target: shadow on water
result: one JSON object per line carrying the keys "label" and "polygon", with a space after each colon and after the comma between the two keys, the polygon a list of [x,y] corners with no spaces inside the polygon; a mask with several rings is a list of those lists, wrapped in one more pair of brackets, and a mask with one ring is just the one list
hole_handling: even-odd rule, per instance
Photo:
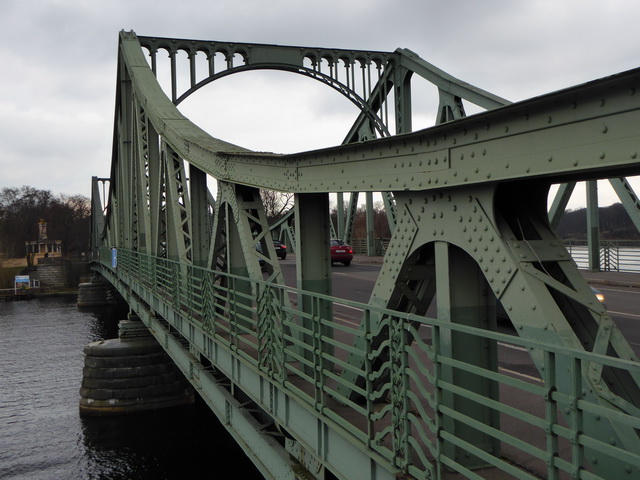
{"label": "shadow on water", "polygon": [[130,415],[107,417],[81,417],[86,459],[90,461],[89,474],[99,472],[99,478],[137,480],[160,479],[207,478],[219,480],[236,478],[251,479],[262,479],[260,474],[202,400],[198,399],[194,405]]}
{"label": "shadow on water", "polygon": [[91,314],[93,320],[89,325],[92,341],[104,340],[118,337],[118,322],[127,318],[130,309],[125,305],[118,304],[116,305],[89,307],[77,307],[80,312]]}

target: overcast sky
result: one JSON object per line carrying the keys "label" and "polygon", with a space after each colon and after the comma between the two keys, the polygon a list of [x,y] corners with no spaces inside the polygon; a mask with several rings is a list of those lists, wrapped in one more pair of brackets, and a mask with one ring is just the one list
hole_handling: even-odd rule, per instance
{"label": "overcast sky", "polygon": [[[286,0],[112,0],[101,2],[86,0],[3,0],[0,6],[0,188],[27,185],[55,193],[89,195],[91,175],[108,176],[112,144],[118,31],[131,29],[139,35],[211,40],[392,51],[404,46],[450,74],[511,101],[522,100],[640,66],[640,3],[635,0],[394,0],[325,0],[321,2]],[[183,105],[185,114],[216,137],[256,150],[287,153],[340,144],[356,113],[349,102],[334,91],[297,75],[248,73],[229,77],[208,86]],[[430,109],[435,99],[414,106],[420,128],[432,125],[436,113]],[[575,192],[570,208],[584,204],[582,189]],[[616,201],[608,192],[601,191],[601,205]]]}

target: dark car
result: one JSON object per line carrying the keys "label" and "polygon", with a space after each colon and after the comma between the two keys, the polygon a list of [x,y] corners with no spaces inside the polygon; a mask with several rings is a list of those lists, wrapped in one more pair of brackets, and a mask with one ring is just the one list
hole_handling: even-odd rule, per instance
{"label": "dark car", "polygon": [[[259,252],[260,254],[264,254],[263,253],[262,247],[260,243],[256,243],[255,247],[257,252]],[[265,265],[265,260],[261,257],[259,257],[259,263],[261,267],[264,267]]]}
{"label": "dark car", "polygon": [[286,245],[285,245],[280,242],[276,240],[273,241],[274,244],[276,255],[283,260],[286,259],[287,253],[287,249]]}
{"label": "dark car", "polygon": [[353,258],[353,251],[351,247],[340,240],[334,239],[330,239],[331,263],[338,262],[342,263],[346,266],[349,266]]}

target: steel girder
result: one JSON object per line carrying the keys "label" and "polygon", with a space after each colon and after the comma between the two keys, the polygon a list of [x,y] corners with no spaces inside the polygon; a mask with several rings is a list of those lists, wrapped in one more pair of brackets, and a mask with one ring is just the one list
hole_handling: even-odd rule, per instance
{"label": "steel girder", "polygon": [[147,115],[146,102],[151,100],[146,98],[142,101],[133,89],[131,83],[131,69],[120,56],[118,75],[119,79],[115,119],[114,148],[108,210],[107,217],[113,216],[116,222],[108,223],[113,244],[125,246],[141,251],[202,266],[206,265],[212,226],[211,212],[213,201],[206,183],[206,173],[193,165],[185,165],[185,157],[178,154],[157,130],[163,125],[152,122]]}
{"label": "steel girder", "polygon": [[[495,329],[495,298],[501,303],[520,336],[556,344],[563,347],[638,361],[631,348],[604,309],[596,299],[568,253],[549,226],[546,210],[546,181],[481,185],[422,193],[395,192],[398,203],[399,221],[370,300],[371,305],[424,316],[436,298],[438,319],[488,329]],[[587,366],[582,373],[584,385],[583,396],[603,405],[634,415],[640,414],[640,377],[611,370],[592,369]],[[441,348],[456,360],[496,370],[495,344],[465,335],[441,338]],[[581,421],[583,428],[631,451],[639,451],[640,439],[634,428],[608,424],[595,415],[584,414],[579,420],[569,414],[566,422]],[[498,400],[496,384],[458,369],[451,369],[446,380],[486,397]],[[604,452],[589,451],[587,462],[607,478],[633,478],[638,472],[608,458]],[[490,409],[456,396],[449,398],[451,408],[485,424],[498,425]],[[488,451],[495,452],[498,447],[478,430],[445,418],[446,428],[475,445],[484,445]],[[539,351],[531,350],[530,355],[543,376],[552,373],[570,390],[574,382],[568,375],[570,368],[559,359],[555,372],[544,372],[544,360]],[[465,456],[462,450],[451,455],[471,467],[481,466],[475,458]],[[390,352],[382,348],[376,364],[381,365]],[[365,361],[355,355],[347,362],[358,365]],[[359,384],[363,379],[354,377],[345,384]],[[379,343],[389,334],[382,330]],[[384,378],[374,370],[372,378]],[[569,404],[560,411],[571,411]]]}
{"label": "steel girder", "polygon": [[[199,83],[195,83],[195,79],[192,75],[190,93],[222,75],[227,75],[240,69],[255,68],[278,68],[292,70],[307,58],[309,64],[311,58],[325,58],[336,64],[336,59],[345,58],[346,52],[350,52],[349,65],[353,66],[362,58],[363,52],[309,49],[313,54],[306,52],[308,57],[284,54],[280,58],[277,53],[281,47],[288,52],[292,51],[284,47],[272,46],[265,46],[261,53],[254,56],[250,62],[234,67],[232,60],[235,54],[245,55],[251,50],[252,44],[222,44],[218,42],[202,42],[168,39],[155,39],[141,36],[141,40],[152,55],[152,63],[155,63],[155,54],[159,48],[166,48],[172,57],[180,50],[188,52],[193,72],[195,54],[200,51],[206,52],[211,63],[211,57],[216,51],[226,55],[228,68],[217,73],[211,64],[211,75]],[[414,72],[438,86],[441,97],[441,105],[459,105],[461,100],[464,99],[488,109],[509,103],[505,100],[475,88],[450,76],[424,61],[406,49],[400,49],[396,51],[398,62],[410,73]],[[368,101],[378,103],[370,105],[369,112],[380,108],[379,83],[374,85],[374,89],[369,97]],[[379,62],[389,57],[373,53],[364,57],[370,61]],[[334,76],[338,78],[337,69],[331,69]],[[352,141],[356,139],[351,136],[344,141]],[[360,119],[354,125],[359,125],[364,121]],[[267,56],[264,51],[271,52]],[[397,117],[403,116],[398,112]],[[443,113],[437,117],[442,118]],[[344,84],[341,88],[346,88]]]}
{"label": "steel girder", "polygon": [[587,234],[589,257],[589,269],[592,271],[598,271],[600,263],[599,246],[599,218],[597,181],[591,179],[587,184]]}
{"label": "steel girder", "polygon": [[637,197],[633,189],[625,177],[620,178],[612,178],[608,180],[624,206],[636,228],[640,231],[640,201]]}
{"label": "steel girder", "polygon": [[[171,68],[171,83],[172,101],[177,105],[197,90],[217,79],[237,72],[260,69],[273,69],[292,72],[313,78],[326,84],[341,93],[360,108],[373,124],[376,131],[381,134],[387,130],[384,119],[369,106],[369,96],[380,92],[372,92],[372,82],[377,82],[372,77],[386,77],[395,57],[394,53],[350,50],[328,49],[258,44],[234,43],[146,37],[137,37],[139,44],[149,52],[152,70],[156,71],[156,57],[158,50],[166,50],[170,58]],[[180,50],[186,52],[189,58],[190,74],[189,88],[182,92],[178,92],[176,56]],[[208,74],[198,81],[196,74],[196,56],[200,53],[207,57]],[[216,71],[215,54],[223,55],[224,59],[224,67]],[[362,69],[356,76],[356,68]]]}
{"label": "steel girder", "polygon": [[549,219],[551,226],[555,229],[558,225],[572,194],[576,184],[576,182],[571,182],[560,185],[549,210]]}
{"label": "steel girder", "polygon": [[[359,107],[361,112],[343,143],[359,142],[390,135],[389,125],[388,98],[391,92],[394,98],[393,107],[396,134],[411,132],[411,78],[414,74],[432,83],[437,87],[440,99],[436,119],[437,124],[465,117],[463,100],[489,110],[510,104],[509,101],[461,81],[425,61],[409,49],[398,49],[394,52],[371,52],[256,44],[215,42],[147,37],[139,37],[140,44],[149,51],[153,72],[156,72],[156,58],[159,50],[166,50],[170,59],[170,80],[173,103],[178,104],[200,88],[220,78],[238,72],[257,69],[274,69],[294,72],[322,81],[341,93]],[[178,92],[177,54],[181,51],[187,53],[189,64],[189,86],[184,92]],[[348,209],[349,215],[338,227],[338,236],[350,242],[353,225],[353,216],[357,208],[357,192],[350,197],[355,207]],[[395,205],[391,192],[383,192],[383,200],[391,232],[395,226]],[[208,75],[196,77],[196,58],[199,53],[206,56],[208,67]],[[214,59],[218,54],[224,57],[223,68],[217,67]],[[591,263],[595,266],[596,260],[591,254]],[[360,75],[356,75],[357,68],[361,69]],[[631,209],[628,214],[634,215]]]}

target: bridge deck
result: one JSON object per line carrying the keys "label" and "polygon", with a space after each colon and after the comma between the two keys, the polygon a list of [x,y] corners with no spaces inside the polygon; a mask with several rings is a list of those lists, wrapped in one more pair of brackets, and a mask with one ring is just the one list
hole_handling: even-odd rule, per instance
{"label": "bridge deck", "polygon": [[[532,398],[528,391],[509,385],[501,384],[499,396],[501,403],[514,409],[511,414],[502,413],[500,420],[501,429],[505,435],[520,439],[526,439],[527,444],[543,451],[546,447],[547,435],[544,431],[533,431],[530,423],[519,417],[526,414],[541,419],[545,418],[547,407],[543,398]],[[335,379],[328,379],[324,384],[325,396],[322,405],[365,435],[371,426],[367,424],[368,420],[354,409],[353,405],[343,403],[335,399],[332,393],[336,391],[339,382]],[[523,353],[519,357],[518,371],[500,367],[501,372],[519,382],[524,382],[538,388],[544,386],[544,381],[537,374],[535,366],[525,349],[511,344],[502,344],[502,349],[517,349]],[[545,461],[527,455],[516,447],[507,443],[502,446],[502,458],[539,478],[546,478],[547,468]],[[292,361],[287,363],[287,371],[285,386],[309,398],[313,398],[315,393],[314,385],[304,373],[304,363]],[[258,340],[253,333],[242,334],[236,339],[239,350],[257,362],[259,357],[257,349]],[[429,431],[430,425],[419,416],[424,415],[430,419],[435,418],[435,413],[429,402],[421,402],[422,412],[415,411],[411,412],[419,418],[420,429],[427,433],[431,443],[436,441],[435,434]],[[415,372],[426,371],[433,372],[433,362],[425,351],[420,351],[419,356],[411,358],[408,368]],[[335,353],[335,360],[346,362],[348,356],[346,348],[353,343],[353,335],[342,331],[333,338],[336,344],[342,345],[345,349]],[[499,468],[475,468],[474,473],[482,478],[496,480],[514,478]],[[376,413],[392,407],[389,398],[384,398],[367,407],[363,400],[355,402],[362,408],[371,408]],[[392,427],[392,418],[387,414],[376,422],[373,431],[380,433]],[[571,442],[565,439],[560,442],[558,453],[561,458],[571,458]],[[431,327],[422,324],[420,341],[426,345],[432,345]],[[417,399],[423,392],[413,379],[408,388]],[[392,450],[392,438],[386,436],[379,446]],[[444,479],[466,478],[456,472],[444,472]],[[425,378],[421,378],[424,386],[430,395],[434,395],[433,386]],[[429,452],[429,445],[419,441],[414,447]],[[334,367],[332,373],[339,378],[342,371],[340,367]],[[346,326],[340,318],[334,318],[334,323]],[[432,464],[436,459],[429,453],[426,458]],[[231,338],[228,334],[221,337],[230,342]],[[562,426],[568,427],[566,421],[560,419]],[[560,475],[559,478],[570,478],[570,475]],[[529,376],[521,372],[530,372]],[[423,468],[427,466],[416,463]],[[508,365],[513,368],[510,360]]]}

